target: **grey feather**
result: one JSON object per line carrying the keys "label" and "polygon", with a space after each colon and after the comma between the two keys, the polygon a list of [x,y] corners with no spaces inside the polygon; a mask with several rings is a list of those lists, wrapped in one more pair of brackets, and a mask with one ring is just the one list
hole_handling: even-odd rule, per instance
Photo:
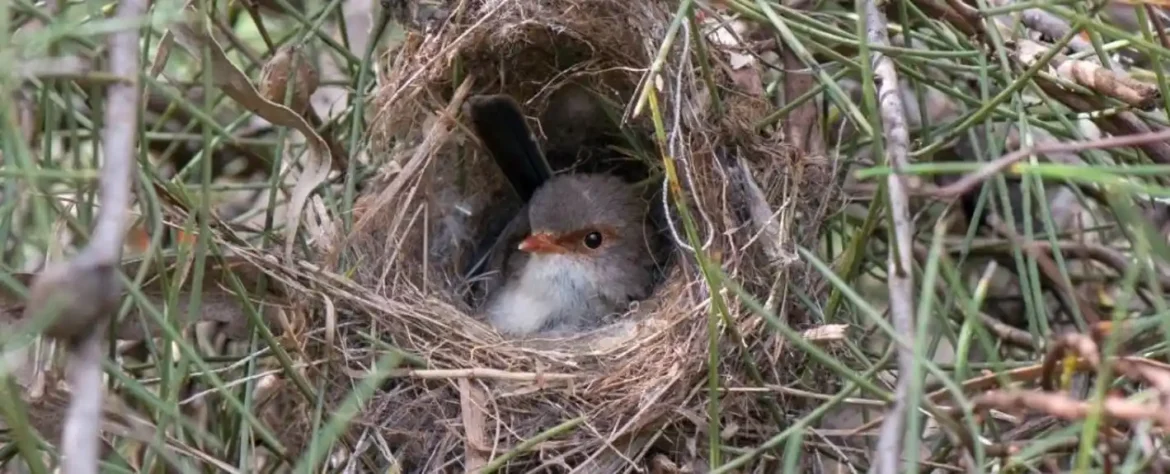
{"label": "grey feather", "polygon": [[[597,327],[605,316],[624,311],[631,301],[647,297],[651,289],[654,264],[651,231],[647,218],[648,204],[635,188],[614,176],[598,174],[558,175],[537,190],[522,213],[527,215],[527,227],[519,218],[509,225],[513,237],[499,240],[509,242],[509,247],[492,259],[489,269],[498,269],[505,281],[502,288],[489,297],[487,309],[490,322],[503,332],[518,334],[552,331],[578,331]],[[613,242],[587,254],[530,254],[516,250],[514,242],[531,231],[559,234],[603,227],[616,232]]]}

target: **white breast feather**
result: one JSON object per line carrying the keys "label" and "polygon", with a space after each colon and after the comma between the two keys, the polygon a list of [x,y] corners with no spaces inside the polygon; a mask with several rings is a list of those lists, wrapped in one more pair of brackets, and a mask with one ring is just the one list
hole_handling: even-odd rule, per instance
{"label": "white breast feather", "polygon": [[555,326],[576,326],[589,310],[588,298],[593,295],[592,284],[588,279],[586,269],[580,267],[581,263],[570,257],[555,255],[534,256],[525,265],[519,278],[508,284],[490,306],[488,312],[492,324],[504,333],[523,334],[539,331],[551,318],[561,319]]}

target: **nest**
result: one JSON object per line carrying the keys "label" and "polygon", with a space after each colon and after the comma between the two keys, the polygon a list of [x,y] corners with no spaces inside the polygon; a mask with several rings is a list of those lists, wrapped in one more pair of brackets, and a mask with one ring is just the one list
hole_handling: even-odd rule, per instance
{"label": "nest", "polygon": [[[363,373],[375,358],[369,334],[425,359],[417,368],[399,371],[360,415],[361,439],[381,440],[359,454],[377,452],[409,473],[474,469],[541,435],[546,440],[510,459],[509,471],[568,466],[588,472],[624,472],[654,452],[690,453],[695,457],[674,462],[700,462],[694,440],[704,428],[711,297],[691,253],[675,246],[653,294],[620,322],[590,333],[560,340],[509,340],[478,317],[474,297],[468,297],[463,271],[478,241],[519,206],[496,167],[459,119],[460,105],[469,94],[508,93],[524,105],[554,168],[610,166],[594,152],[614,143],[595,140],[606,122],[593,113],[586,120],[560,97],[582,90],[625,115],[658,51],[675,7],[671,2],[611,0],[464,1],[441,30],[424,36],[410,35],[381,76],[373,104],[371,155],[389,158],[380,176],[367,183],[355,209],[353,232],[334,236],[328,264],[339,274],[349,274],[365,293],[339,302],[339,345],[346,354],[333,374]],[[662,75],[664,87],[660,99],[670,132],[670,147],[709,255],[760,301],[785,299],[774,294],[781,278],[808,278],[809,272],[793,264],[795,243],[810,244],[833,189],[827,164],[787,150],[775,133],[757,133],[753,127],[772,107],[764,100],[724,89],[721,115],[711,109],[710,95],[680,36]],[[810,376],[799,353],[792,352],[756,317],[730,297],[728,310],[737,331],[720,326],[723,385],[749,385],[744,363],[757,366],[764,383],[787,384],[799,376],[805,388],[822,389],[825,377]],[[776,406],[798,412],[803,405],[778,403],[778,397],[731,393],[721,397],[724,424],[741,427],[728,437],[759,440],[758,423],[775,426]],[[619,134],[649,148],[651,159],[620,161],[620,173],[662,179],[660,160],[645,110],[639,119],[624,121]],[[797,225],[772,226],[770,233],[751,221],[761,206]],[[664,234],[681,243],[682,223],[672,205]],[[794,308],[785,315],[793,327],[812,324]],[[337,382],[338,401],[354,388],[353,380]],[[717,70],[717,80],[725,86],[733,81]],[[810,280],[808,290],[815,297],[819,285]]]}

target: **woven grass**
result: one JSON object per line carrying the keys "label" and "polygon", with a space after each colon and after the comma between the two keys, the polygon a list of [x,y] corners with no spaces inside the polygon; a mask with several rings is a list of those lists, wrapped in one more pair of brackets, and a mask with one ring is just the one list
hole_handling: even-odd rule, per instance
{"label": "woven grass", "polygon": [[[561,102],[559,91],[586,90],[624,118],[622,132],[650,149],[627,168],[662,182],[662,152],[675,157],[690,210],[696,212],[701,243],[726,271],[758,299],[784,301],[785,295],[771,295],[779,279],[808,277],[808,272],[782,257],[815,236],[816,222],[835,197],[828,163],[791,153],[777,134],[753,129],[771,105],[735,92],[718,67],[714,78],[724,90],[723,113],[715,113],[698,67],[682,36],[668,56],[660,76],[662,110],[668,132],[665,146],[654,143],[648,109],[629,119],[648,66],[655,62],[672,15],[670,2],[609,0],[547,0],[535,2],[463,2],[444,30],[409,37],[387,62],[372,102],[372,153],[389,157],[381,175],[366,185],[355,209],[353,231],[335,234],[327,266],[339,274],[350,274],[362,292],[339,300],[339,346],[348,356],[336,360],[338,398],[353,388],[351,377],[370,365],[369,334],[425,359],[425,367],[398,373],[361,415],[363,434],[408,472],[460,471],[494,461],[536,436],[547,438],[510,458],[508,471],[558,467],[610,473],[642,465],[647,453],[669,451],[676,462],[694,462],[704,456],[693,442],[706,427],[708,360],[725,363],[723,386],[735,386],[749,364],[760,368],[760,383],[787,384],[800,377],[807,388],[820,387],[821,379],[734,298],[722,293],[731,325],[720,323],[716,349],[707,334],[713,309],[708,287],[683,236],[676,208],[659,199],[654,206],[669,210],[662,231],[676,244],[653,294],[619,322],[588,334],[562,339],[508,340],[496,332],[478,314],[462,272],[479,238],[518,207],[495,166],[473,139],[459,112],[462,100],[474,93],[508,93],[523,103],[556,171],[575,165],[598,168],[597,154],[575,154],[565,148],[586,148],[602,114],[580,112]],[[728,437],[758,440],[765,432],[751,427],[803,407],[766,394],[730,392],[719,401]],[[760,239],[750,223],[742,169],[750,169],[769,207],[790,223],[773,239]],[[796,309],[785,313],[795,327],[809,323]],[[807,289],[815,295],[819,286],[810,279]]]}

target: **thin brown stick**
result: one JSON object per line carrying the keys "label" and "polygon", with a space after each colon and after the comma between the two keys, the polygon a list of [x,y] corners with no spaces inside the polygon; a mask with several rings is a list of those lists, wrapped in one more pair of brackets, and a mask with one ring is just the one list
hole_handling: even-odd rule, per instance
{"label": "thin brown stick", "polygon": [[540,382],[555,381],[567,381],[581,378],[574,374],[553,373],[511,372],[503,370],[484,368],[472,368],[470,369],[397,369],[390,372],[390,377],[396,377],[426,379],[485,379]]}
{"label": "thin brown stick", "polygon": [[[1028,349],[1034,349],[1035,345],[1031,335],[1026,331],[1012,326],[992,316],[979,311],[977,315],[992,335],[1009,344]],[[915,258],[923,265],[929,258],[929,250],[923,245],[916,242],[913,249]],[[936,284],[935,290],[942,296],[949,292],[946,281],[940,279]],[[957,313],[956,317],[961,322],[962,315]]]}
{"label": "thin brown stick", "polygon": [[[1038,252],[1051,253],[1055,250],[1059,250],[1062,255],[1091,260],[1104,264],[1121,274],[1131,265],[1129,257],[1118,250],[1101,244],[1068,240],[1058,240],[1055,247],[1048,240],[1035,240],[1027,243],[1027,247],[1034,247]],[[971,250],[971,254],[993,254],[998,253],[1006,249],[1010,251],[1010,243],[1005,242],[1001,244],[978,241]],[[1170,276],[1165,265],[1159,262],[1155,262],[1159,269],[1154,277],[1163,288],[1170,290]],[[968,250],[958,246],[948,248],[949,253],[956,254]]]}
{"label": "thin brown stick", "polygon": [[1054,286],[1057,293],[1063,295],[1068,305],[1075,306],[1089,324],[1097,324],[1104,319],[1093,305],[1084,298],[1061,273],[1054,260],[1047,253],[1041,252],[1037,246],[1028,245],[1029,241],[1006,225],[998,216],[991,215],[988,221],[995,230],[1019,247],[1026,253],[1034,258],[1043,276]]}
{"label": "thin brown stick", "polygon": [[[1090,402],[1075,400],[1067,395],[1059,393],[1030,391],[992,391],[975,398],[974,403],[977,411],[996,409],[1007,412],[1025,410],[1044,413],[1066,420],[1083,420],[1093,408]],[[1170,412],[1163,411],[1161,407],[1143,404],[1117,397],[1107,397],[1099,407],[1109,419],[1134,422],[1148,420],[1163,428],[1170,428]]]}
{"label": "thin brown stick", "polygon": [[249,0],[242,2],[243,6],[256,26],[257,30],[268,49],[269,54],[275,53],[276,45],[268,32],[263,20],[263,16],[259,10],[258,2]]}
{"label": "thin brown stick", "polygon": [[1159,39],[1160,44],[1165,48],[1170,48],[1170,39],[1167,38],[1166,27],[1163,23],[1161,15],[1156,11],[1154,6],[1149,4],[1142,4],[1147,13],[1147,16],[1150,20]]}
{"label": "thin brown stick", "polygon": [[1170,128],[1153,132],[1119,136],[1112,136],[1092,140],[1069,142],[1047,142],[1018,150],[1002,156],[979,169],[946,186],[933,189],[924,189],[921,194],[941,199],[954,199],[971,191],[987,179],[1034,154],[1078,152],[1093,149],[1106,149],[1132,146],[1162,141],[1170,140]]}

